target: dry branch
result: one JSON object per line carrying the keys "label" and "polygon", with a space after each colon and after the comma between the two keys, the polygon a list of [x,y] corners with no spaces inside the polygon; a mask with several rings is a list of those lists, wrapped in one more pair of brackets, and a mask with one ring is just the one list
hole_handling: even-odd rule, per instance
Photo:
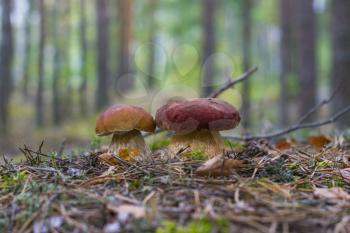
{"label": "dry branch", "polygon": [[248,136],[244,137],[236,136],[225,136],[225,138],[230,139],[245,141],[248,140],[253,140],[257,139],[262,138],[268,139],[273,138],[287,134],[301,129],[314,128],[322,126],[336,122],[339,119],[344,115],[349,112],[350,112],[350,105],[338,112],[329,118],[325,120],[320,121],[301,124],[297,124],[282,130],[268,134],[264,135]]}
{"label": "dry branch", "polygon": [[235,79],[231,80],[233,79],[228,80],[228,82],[222,87],[219,90],[215,91],[208,96],[208,98],[215,98],[228,89],[232,87],[238,83],[239,83],[245,80],[251,76],[254,73],[258,70],[258,67],[254,67],[244,73],[240,76]]}

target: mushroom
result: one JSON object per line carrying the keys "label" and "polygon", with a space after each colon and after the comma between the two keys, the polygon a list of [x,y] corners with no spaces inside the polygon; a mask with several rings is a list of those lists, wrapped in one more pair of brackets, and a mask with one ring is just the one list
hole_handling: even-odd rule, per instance
{"label": "mushroom", "polygon": [[240,114],[234,107],[225,101],[214,98],[194,98],[196,99],[182,100],[174,100],[169,102],[158,110],[156,114],[156,124],[160,129],[175,131],[168,148],[173,155],[185,149],[189,149],[189,151],[200,150],[208,156],[213,157],[218,154],[222,154],[225,148],[224,143],[219,131],[235,128],[240,123]]}
{"label": "mushroom", "polygon": [[100,115],[97,120],[95,131],[98,136],[103,136],[113,134],[112,140],[110,148],[111,152],[117,153],[122,159],[129,160],[136,159],[140,156],[150,155],[150,151],[143,138],[140,131],[154,132],[155,128],[155,123],[153,117],[142,108],[136,106],[120,104],[121,105],[115,105],[109,108]]}

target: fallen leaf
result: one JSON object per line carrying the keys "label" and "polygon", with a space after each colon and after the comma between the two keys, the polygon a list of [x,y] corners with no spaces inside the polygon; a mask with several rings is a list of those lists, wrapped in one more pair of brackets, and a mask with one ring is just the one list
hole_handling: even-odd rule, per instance
{"label": "fallen leaf", "polygon": [[285,150],[291,148],[294,143],[295,145],[296,141],[293,139],[286,139],[285,138],[278,140],[275,144],[275,148],[279,150]]}
{"label": "fallen leaf", "polygon": [[324,199],[343,200],[350,200],[350,195],[341,188],[337,187],[332,187],[334,188],[315,188],[314,191],[314,195],[319,198]]}
{"label": "fallen leaf", "polygon": [[107,152],[108,153],[104,153],[98,156],[98,158],[105,162],[109,165],[114,166],[112,165],[117,165],[118,163],[117,159],[111,154]]}
{"label": "fallen leaf", "polygon": [[232,174],[235,169],[239,169],[244,167],[245,165],[243,160],[239,160],[224,158],[221,156],[217,156],[208,160],[198,168],[195,172],[197,175],[201,176],[205,176],[209,175],[214,176],[227,176]]}
{"label": "fallen leaf", "polygon": [[314,136],[310,136],[306,138],[306,139],[310,145],[311,145],[316,148],[321,148],[330,143],[332,141],[329,138],[323,135],[318,135]]}
{"label": "fallen leaf", "polygon": [[346,169],[341,169],[340,172],[341,176],[345,179],[350,182],[350,168],[344,168]]}
{"label": "fallen leaf", "polygon": [[118,154],[121,159],[128,161],[134,160],[136,157],[140,155],[140,151],[138,149],[128,148],[121,148],[123,149],[119,149]]}

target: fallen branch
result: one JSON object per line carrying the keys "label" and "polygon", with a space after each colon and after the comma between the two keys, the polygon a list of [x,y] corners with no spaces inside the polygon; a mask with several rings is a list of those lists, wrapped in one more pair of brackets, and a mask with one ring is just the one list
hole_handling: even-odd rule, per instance
{"label": "fallen branch", "polygon": [[254,73],[258,70],[258,67],[254,67],[244,73],[240,76],[235,79],[231,79],[222,87],[219,90],[215,91],[208,96],[208,98],[215,98],[225,91],[238,83],[239,83],[245,80],[251,76]]}
{"label": "fallen branch", "polygon": [[336,94],[339,89],[339,85],[338,87],[334,89],[330,96],[326,99],[323,100],[316,105],[303,115],[295,124],[296,125],[303,123],[305,120],[309,118],[309,116],[310,116],[323,106],[327,104],[333,100],[336,95]]}
{"label": "fallen branch", "polygon": [[253,140],[261,138],[270,139],[268,138],[273,138],[287,134],[301,129],[314,128],[322,126],[336,122],[339,119],[344,115],[349,112],[350,112],[350,105],[338,112],[329,118],[328,119],[316,122],[307,123],[301,124],[297,124],[285,129],[269,134],[264,135],[248,136],[243,137],[239,136],[225,136],[225,138],[230,139],[245,141],[248,140]]}

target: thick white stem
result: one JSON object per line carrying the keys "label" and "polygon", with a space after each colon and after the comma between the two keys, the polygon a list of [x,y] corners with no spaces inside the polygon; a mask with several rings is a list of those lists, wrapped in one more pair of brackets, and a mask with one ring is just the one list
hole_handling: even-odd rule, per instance
{"label": "thick white stem", "polygon": [[202,130],[197,130],[190,133],[185,134],[181,134],[177,133],[171,138],[171,142],[168,148],[172,154],[176,154],[187,147],[186,151],[191,152],[189,151],[199,150],[206,154],[210,158],[220,154],[223,154],[225,149],[224,142],[219,132],[218,131]]}
{"label": "thick white stem", "polygon": [[122,159],[127,160],[138,160],[143,158],[149,156],[151,152],[147,145],[146,144],[139,130],[133,130],[131,131],[120,133],[114,133],[113,136],[112,143],[110,147],[110,150],[115,153],[119,155]]}

